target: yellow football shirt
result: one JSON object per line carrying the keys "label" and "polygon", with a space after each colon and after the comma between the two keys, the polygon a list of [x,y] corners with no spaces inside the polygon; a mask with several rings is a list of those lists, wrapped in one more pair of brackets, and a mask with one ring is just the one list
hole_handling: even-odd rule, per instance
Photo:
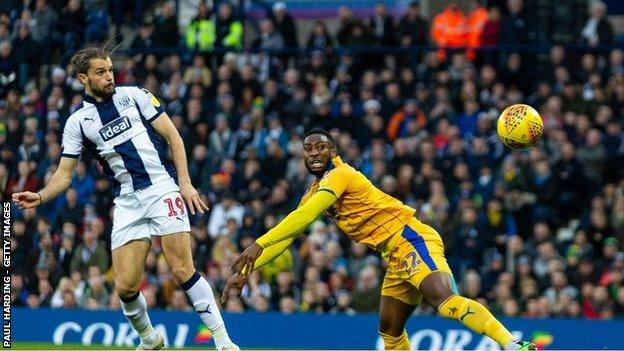
{"label": "yellow football shirt", "polygon": [[325,213],[334,219],[339,229],[351,238],[357,242],[365,244],[374,249],[380,249],[378,245],[384,242],[394,234],[402,231],[405,226],[414,215],[415,210],[405,205],[400,201],[386,194],[373,185],[363,174],[344,162],[338,156],[333,159],[328,171],[320,180],[315,180],[311,185],[307,193],[303,196],[300,204],[305,203],[316,191],[327,191],[333,193],[338,199]]}

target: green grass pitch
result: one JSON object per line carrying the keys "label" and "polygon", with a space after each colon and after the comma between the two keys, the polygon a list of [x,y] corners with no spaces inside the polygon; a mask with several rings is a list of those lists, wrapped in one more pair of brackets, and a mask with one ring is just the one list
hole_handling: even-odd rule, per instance
{"label": "green grass pitch", "polygon": [[[126,347],[106,346],[101,344],[88,346],[80,344],[70,344],[56,345],[52,343],[22,342],[13,342],[12,345],[11,350],[135,350],[135,347],[130,348]],[[166,350],[199,350],[203,351],[210,350],[214,350],[214,345],[206,345],[205,347],[197,348],[190,348],[190,347],[181,349],[179,348],[167,347]],[[245,348],[245,351],[258,350],[268,350],[260,348],[254,349]],[[269,349],[272,350],[285,350],[283,349]]]}
{"label": "green grass pitch", "polygon": [[11,349],[18,350],[134,350],[135,348],[118,347],[112,346],[99,345],[95,345],[87,346],[79,344],[70,344],[56,345],[52,343],[21,342],[13,342]]}

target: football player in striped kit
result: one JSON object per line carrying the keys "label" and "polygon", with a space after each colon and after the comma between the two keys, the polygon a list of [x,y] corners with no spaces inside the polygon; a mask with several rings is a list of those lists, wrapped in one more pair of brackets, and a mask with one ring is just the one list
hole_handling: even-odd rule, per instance
{"label": "football player in striped kit", "polygon": [[[194,269],[190,241],[190,225],[187,211],[204,213],[208,208],[190,182],[183,140],[156,97],[141,87],[115,87],[112,62],[108,51],[102,48],[92,47],[80,51],[71,60],[85,89],[83,102],[69,118],[64,128],[62,142],[62,155],[58,169],[44,188],[37,192],[22,192],[13,194],[12,199],[22,208],[36,207],[64,192],[70,185],[73,171],[84,147],[98,161],[111,182],[115,196],[111,244],[115,286],[122,302],[123,313],[142,339],[137,349],[159,349],[164,346],[164,337],[154,330],[148,315],[146,302],[139,288],[152,236],[160,236],[163,252],[175,278],[188,295],[200,317],[212,333],[218,350],[239,350],[230,339],[219,311],[210,284]],[[168,158],[167,147],[173,156]]]}

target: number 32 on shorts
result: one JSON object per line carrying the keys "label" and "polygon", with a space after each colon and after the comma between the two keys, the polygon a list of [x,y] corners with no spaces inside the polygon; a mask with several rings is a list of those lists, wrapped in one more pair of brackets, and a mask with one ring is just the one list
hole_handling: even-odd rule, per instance
{"label": "number 32 on shorts", "polygon": [[[181,197],[177,196],[179,197],[166,198],[163,200],[166,204],[168,207],[169,213],[168,211],[168,216],[170,217],[174,217],[179,215],[183,215],[185,211],[185,205]],[[174,206],[175,203],[175,208]]]}

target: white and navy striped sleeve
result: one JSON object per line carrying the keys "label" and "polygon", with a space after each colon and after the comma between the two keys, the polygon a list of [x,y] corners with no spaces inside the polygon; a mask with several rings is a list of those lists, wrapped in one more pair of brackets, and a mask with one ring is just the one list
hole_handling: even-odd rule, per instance
{"label": "white and navy striped sleeve", "polygon": [[150,122],[164,112],[164,109],[158,99],[146,89],[141,87],[132,87],[130,90],[132,96],[136,103],[142,117],[149,122]]}
{"label": "white and navy striped sleeve", "polygon": [[78,158],[81,154],[83,145],[82,138],[81,128],[79,122],[77,118],[69,118],[64,128],[62,139],[62,152],[61,156],[63,157]]}

